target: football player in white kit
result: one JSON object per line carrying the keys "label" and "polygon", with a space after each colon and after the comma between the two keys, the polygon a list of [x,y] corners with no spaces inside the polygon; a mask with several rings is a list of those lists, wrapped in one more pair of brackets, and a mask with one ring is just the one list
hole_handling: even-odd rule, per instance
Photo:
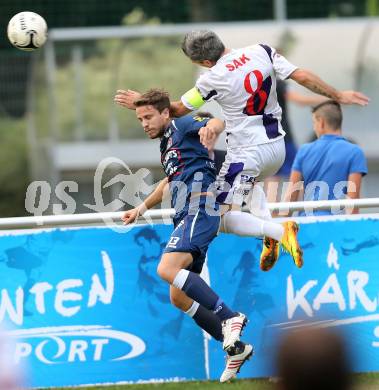
{"label": "football player in white kit", "polygon": [[[264,270],[270,270],[278,259],[280,245],[291,254],[296,265],[299,269],[303,264],[302,251],[297,240],[298,225],[293,220],[282,224],[273,222],[261,187],[255,184],[276,173],[285,159],[284,132],[281,126],[281,109],[277,101],[276,88],[276,79],[291,79],[312,91],[344,104],[367,105],[369,100],[365,95],[354,91],[339,91],[327,84],[311,72],[297,67],[276,52],[274,48],[263,44],[258,44],[239,49],[228,49],[213,31],[201,30],[187,33],[182,44],[182,49],[192,62],[210,69],[199,77],[194,87],[183,95],[180,101],[171,102],[172,116],[181,116],[198,109],[205,103],[212,100],[217,101],[221,107],[225,118],[227,139],[227,155],[218,179],[218,201],[225,205],[221,231],[247,236],[264,236],[260,267]],[[134,110],[134,101],[140,94],[131,90],[119,90],[115,97],[116,103]],[[205,146],[212,145],[217,135],[210,131],[201,133],[201,139]],[[252,214],[241,212],[241,205],[246,202]]]}

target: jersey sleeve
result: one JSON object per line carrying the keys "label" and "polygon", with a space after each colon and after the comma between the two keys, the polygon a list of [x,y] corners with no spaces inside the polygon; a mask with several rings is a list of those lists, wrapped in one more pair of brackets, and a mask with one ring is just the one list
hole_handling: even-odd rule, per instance
{"label": "jersey sleeve", "polygon": [[206,125],[210,118],[206,117],[202,117],[196,116],[192,117],[191,115],[187,115],[187,116],[180,118],[174,120],[174,124],[177,129],[179,130],[183,137],[184,136],[189,136],[198,135],[198,131],[203,127],[206,126]]}
{"label": "jersey sleeve", "polygon": [[356,147],[353,154],[352,155],[351,161],[349,169],[349,174],[354,173],[361,173],[363,177],[364,175],[368,174],[367,162],[366,158],[361,148],[357,146]]}
{"label": "jersey sleeve", "polygon": [[200,128],[204,127],[210,119],[211,118],[206,117],[194,116],[189,124],[186,129],[186,134],[191,135],[198,135]]}
{"label": "jersey sleeve", "polygon": [[298,67],[294,65],[290,62],[283,56],[278,53],[275,49],[272,49],[272,60],[274,69],[276,74],[279,79],[284,80],[288,79],[288,78]]}
{"label": "jersey sleeve", "polygon": [[183,95],[181,99],[184,105],[191,110],[195,110],[201,107],[205,103],[217,99],[219,93],[217,90],[217,81],[211,71],[202,74],[198,79],[194,88],[193,88]]}
{"label": "jersey sleeve", "polygon": [[195,86],[184,94],[181,98],[182,103],[189,109],[192,111],[199,109],[205,102],[197,87]]}

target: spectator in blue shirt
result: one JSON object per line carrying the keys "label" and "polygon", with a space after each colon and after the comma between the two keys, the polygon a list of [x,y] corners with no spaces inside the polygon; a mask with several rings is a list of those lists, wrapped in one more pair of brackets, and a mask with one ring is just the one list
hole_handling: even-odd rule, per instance
{"label": "spectator in blue shirt", "polygon": [[[313,116],[313,126],[318,139],[301,147],[298,152],[293,163],[289,186],[286,196],[286,201],[295,201],[299,199],[300,192],[304,191],[304,201],[342,199],[346,197],[351,198],[359,198],[362,178],[367,172],[367,161],[361,148],[345,139],[342,135],[341,127],[342,123],[342,111],[340,106],[336,101],[329,100],[319,104],[312,110]],[[315,215],[341,214],[342,210],[320,210],[314,211]],[[358,213],[358,209],[354,209],[352,213]]]}

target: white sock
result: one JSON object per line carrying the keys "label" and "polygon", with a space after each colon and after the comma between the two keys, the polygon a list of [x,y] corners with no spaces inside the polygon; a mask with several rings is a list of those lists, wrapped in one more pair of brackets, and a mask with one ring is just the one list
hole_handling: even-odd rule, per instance
{"label": "white sock", "polygon": [[176,275],[172,284],[173,286],[181,290],[182,290],[183,287],[188,277],[189,273],[189,271],[184,269],[181,269]]}
{"label": "white sock", "polygon": [[198,302],[194,301],[193,302],[191,306],[186,312],[186,314],[190,316],[191,317],[193,317],[196,313],[199,307],[200,306]]}
{"label": "white sock", "polygon": [[271,212],[269,210],[265,194],[261,183],[255,183],[254,188],[250,192],[246,202],[249,210],[251,214],[259,218],[266,220],[272,220]]}
{"label": "white sock", "polygon": [[256,217],[249,213],[238,211],[229,211],[222,216],[221,231],[227,233],[233,233],[242,236],[252,236],[256,237],[267,236],[280,241],[284,232],[283,226],[279,223],[264,220]]}

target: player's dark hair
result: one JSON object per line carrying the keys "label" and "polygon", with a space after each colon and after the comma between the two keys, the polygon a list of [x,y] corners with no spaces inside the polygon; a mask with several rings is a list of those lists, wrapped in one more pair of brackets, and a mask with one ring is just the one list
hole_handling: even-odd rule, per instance
{"label": "player's dark hair", "polygon": [[315,116],[324,118],[327,123],[332,130],[337,130],[341,129],[343,116],[341,107],[339,103],[330,99],[319,104],[312,109],[312,113],[316,115]]}
{"label": "player's dark hair", "polygon": [[157,109],[161,113],[165,108],[170,109],[170,100],[168,92],[161,89],[154,89],[149,90],[140,96],[134,103],[135,107],[138,107],[150,105]]}
{"label": "player's dark hair", "polygon": [[195,31],[192,31],[186,34],[183,40],[182,45],[182,49],[185,55],[193,61],[201,61],[208,60],[212,61],[217,62],[222,55],[225,50],[225,46],[221,40],[213,31],[207,30],[199,30]]}

